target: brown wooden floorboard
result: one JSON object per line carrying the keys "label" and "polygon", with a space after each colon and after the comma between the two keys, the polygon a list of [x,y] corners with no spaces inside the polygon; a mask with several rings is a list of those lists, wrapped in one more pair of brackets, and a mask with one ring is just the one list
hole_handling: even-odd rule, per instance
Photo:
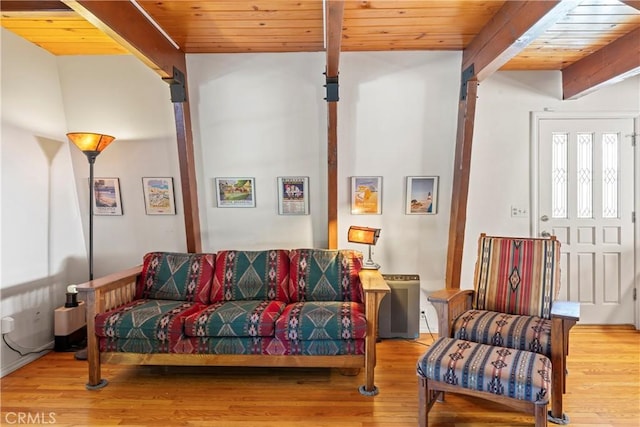
{"label": "brown wooden floorboard", "polygon": [[[384,340],[378,344],[378,362],[375,381],[381,393],[374,397],[361,396],[357,389],[364,381],[364,370],[356,376],[344,376],[334,369],[280,368],[156,367],[104,365],[102,374],[111,383],[100,391],[86,391],[87,362],[76,361],[71,353],[51,353],[1,379],[2,425],[15,425],[19,414],[43,421],[40,425],[76,426],[126,425],[131,426],[246,426],[285,427],[289,426],[394,427],[417,425],[417,380],[415,370],[416,361],[433,339],[424,333],[418,342],[398,339]],[[569,372],[565,408],[571,420],[570,426],[638,426],[640,422],[640,333],[629,327],[605,327],[577,326],[572,330],[568,363]],[[533,418],[497,404],[470,397],[447,394],[446,401],[435,405],[431,412],[431,426],[532,426]]]}

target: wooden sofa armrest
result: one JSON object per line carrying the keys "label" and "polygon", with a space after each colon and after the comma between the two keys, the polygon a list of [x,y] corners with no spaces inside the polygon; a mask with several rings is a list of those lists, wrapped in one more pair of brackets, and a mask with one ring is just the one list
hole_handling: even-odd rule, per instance
{"label": "wooden sofa armrest", "polygon": [[376,349],[375,347],[378,335],[378,317],[380,304],[384,296],[390,292],[390,289],[379,270],[362,270],[358,273],[363,287],[365,302],[365,311],[367,319],[367,332],[365,340],[365,365],[366,381],[365,385],[360,387],[360,393],[366,395],[375,395],[379,392],[374,384],[374,370],[376,363]]}
{"label": "wooden sofa armrest", "polygon": [[88,308],[94,310],[94,314],[105,312],[114,308],[132,301],[134,299],[137,279],[141,272],[143,266],[137,266],[96,279],[76,286],[79,293],[83,294]]}
{"label": "wooden sofa armrest", "polygon": [[432,304],[436,311],[438,319],[438,332],[440,337],[450,337],[452,323],[457,317],[465,311],[471,309],[474,290],[444,289],[435,292],[429,295],[428,299]]}
{"label": "wooden sofa armrest", "polygon": [[135,297],[137,279],[142,270],[142,266],[138,266],[115,273],[78,285],[77,289],[85,302],[87,327],[87,359],[89,363],[89,381],[87,385],[87,389],[97,389],[106,386],[106,381],[101,376],[99,345],[95,330],[95,318],[97,314],[102,313],[132,301]]}

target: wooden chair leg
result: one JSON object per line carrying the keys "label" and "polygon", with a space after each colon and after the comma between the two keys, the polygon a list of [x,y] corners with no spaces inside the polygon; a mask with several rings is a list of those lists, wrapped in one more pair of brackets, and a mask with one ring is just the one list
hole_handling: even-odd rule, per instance
{"label": "wooden chair leg", "polygon": [[547,427],[547,409],[548,405],[545,403],[534,403],[534,414],[536,422],[536,427]]}
{"label": "wooden chair leg", "polygon": [[419,427],[428,427],[428,413],[429,397],[429,393],[427,387],[427,379],[420,376],[418,383],[419,408],[419,412],[418,417]]}

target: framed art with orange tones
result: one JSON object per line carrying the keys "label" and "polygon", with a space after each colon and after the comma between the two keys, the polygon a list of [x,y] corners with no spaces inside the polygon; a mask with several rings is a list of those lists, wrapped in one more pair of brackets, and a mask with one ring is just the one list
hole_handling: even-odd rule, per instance
{"label": "framed art with orange tones", "polygon": [[351,214],[382,214],[382,177],[378,176],[355,176],[351,178]]}

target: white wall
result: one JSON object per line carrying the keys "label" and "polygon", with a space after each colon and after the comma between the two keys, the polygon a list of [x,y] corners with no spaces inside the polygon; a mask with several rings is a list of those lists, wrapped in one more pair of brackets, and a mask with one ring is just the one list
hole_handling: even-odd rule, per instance
{"label": "white wall", "polygon": [[[15,331],[8,336],[22,346],[24,350],[51,346],[53,339],[53,310],[64,302],[64,294],[67,284],[82,279],[86,258],[70,154],[65,135],[66,125],[55,57],[2,29],[2,90],[1,167],[2,185],[0,194],[2,207],[0,281],[2,316],[12,316],[15,320]],[[39,356],[33,354],[22,358],[2,344],[2,375]]]}
{"label": "white wall", "polygon": [[[323,74],[325,57],[323,53],[295,54],[188,55],[188,71],[194,135],[198,151],[195,158],[201,158],[199,182],[204,249],[212,251],[228,248],[256,249],[261,248],[327,247],[326,107]],[[338,218],[339,247],[366,251],[365,247],[349,244],[346,237],[349,225],[363,225],[383,228],[373,259],[382,265],[383,272],[397,274],[419,274],[424,292],[444,287],[452,171],[457,115],[457,96],[459,89],[460,52],[386,52],[382,53],[345,53],[341,55],[340,100],[338,107]],[[278,216],[276,177],[288,175],[310,176],[311,216]],[[404,213],[406,176],[434,175],[440,177],[438,215],[408,215]],[[234,177],[256,178],[256,208],[217,208],[213,184],[214,177]],[[351,215],[350,210],[350,177],[370,175],[383,177],[382,215]]]}
{"label": "white wall", "polygon": [[[133,56],[64,56],[58,58],[59,74],[68,131],[107,133],[117,139],[97,157],[94,171],[96,177],[118,177],[120,184],[123,212],[122,216],[94,216],[94,278],[140,263],[144,253],[155,250],[184,251],[186,246],[174,117],[168,85],[156,74]],[[142,187],[142,177],[173,177],[176,199],[177,215],[146,215]],[[88,230],[88,184],[89,167],[85,155],[73,147],[72,154],[83,226]]]}
{"label": "white wall", "polygon": [[[326,156],[326,105],[323,92],[325,55],[321,53],[291,54],[269,54],[188,55],[189,92],[196,156],[199,161],[198,185],[203,237],[203,250],[320,247],[327,247]],[[277,176],[309,176],[311,215],[302,216],[278,215],[277,192]],[[216,177],[255,177],[256,208],[217,208],[213,182]]]}
{"label": "white wall", "polygon": [[[347,230],[350,225],[365,225],[382,229],[380,238],[374,249],[374,260],[380,264],[382,272],[388,274],[419,274],[421,285],[420,307],[427,313],[430,325],[437,325],[435,314],[425,298],[430,292],[444,287],[448,238],[452,176],[456,131],[461,53],[457,52],[375,52],[371,53],[345,53],[341,55],[339,119],[339,201],[339,246],[367,250],[361,246],[354,246],[347,242]],[[439,176],[439,196],[436,215],[405,215],[406,180],[407,176]],[[350,176],[383,176],[382,215],[351,215],[350,210]]]}

